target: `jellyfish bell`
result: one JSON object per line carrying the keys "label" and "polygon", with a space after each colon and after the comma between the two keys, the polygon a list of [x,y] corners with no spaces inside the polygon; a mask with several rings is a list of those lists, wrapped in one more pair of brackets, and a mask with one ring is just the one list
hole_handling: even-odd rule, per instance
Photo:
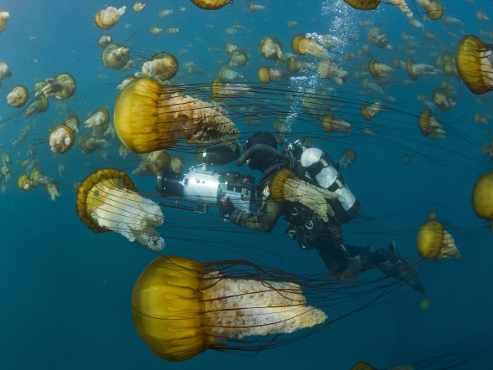
{"label": "jellyfish bell", "polygon": [[8,78],[12,76],[12,73],[7,63],[0,61],[0,81]]}
{"label": "jellyfish bell", "polygon": [[476,94],[483,94],[493,90],[493,46],[485,43],[477,37],[472,35],[468,35],[461,40],[456,55],[457,70],[461,78],[472,93]]}
{"label": "jellyfish bell", "polygon": [[453,237],[450,233],[438,219],[435,213],[431,212],[428,217],[428,219],[418,230],[416,243],[418,252],[422,258],[430,260],[455,259],[461,259],[462,257]]}
{"label": "jellyfish bell", "polygon": [[57,100],[62,100],[70,98],[75,93],[76,87],[76,82],[74,77],[69,74],[65,73],[56,76],[55,79],[56,83],[59,87],[53,94]]}
{"label": "jellyfish bell", "polygon": [[361,109],[361,113],[363,117],[367,120],[371,120],[376,117],[377,114],[382,111],[383,107],[381,102],[378,101],[367,105],[364,105]]}
{"label": "jellyfish bell", "polygon": [[98,46],[104,49],[105,48],[112,43],[112,37],[109,35],[102,35],[98,40]]}
{"label": "jellyfish bell", "polygon": [[50,149],[53,153],[57,153],[61,154],[67,152],[73,145],[75,141],[77,131],[79,122],[77,116],[71,116],[65,120],[62,124],[56,126],[51,132],[49,136],[49,145]]}
{"label": "jellyfish bell", "polygon": [[314,39],[309,38],[304,35],[298,35],[293,37],[291,45],[293,50],[296,54],[305,55],[310,55],[316,58],[320,59],[324,59],[328,58],[328,51]]}
{"label": "jellyfish bell", "polygon": [[381,0],[345,0],[343,1],[352,7],[359,10],[373,10],[377,9],[381,2]]}
{"label": "jellyfish bell", "polygon": [[147,79],[136,79],[122,90],[116,100],[114,111],[114,127],[121,142],[131,150],[137,153],[147,153],[175,146],[178,140],[185,139],[191,144],[205,144],[217,142],[237,137],[239,132],[235,125],[217,105],[211,104],[184,94],[176,88],[162,85],[155,81]]}
{"label": "jellyfish bell", "polygon": [[211,85],[211,94],[214,99],[218,100],[237,97],[247,94],[251,91],[251,87],[247,84],[237,83],[226,83],[219,80],[214,80]]}
{"label": "jellyfish bell", "polygon": [[224,7],[232,2],[232,0],[191,0],[193,4],[200,8],[208,10],[216,10]]}
{"label": "jellyfish bell", "polygon": [[327,113],[329,114],[325,114],[322,118],[322,126],[325,131],[329,133],[333,132],[346,133],[350,133],[352,129],[352,127],[350,123],[346,121],[340,119],[336,119],[333,114]]}
{"label": "jellyfish bell", "polygon": [[103,137],[108,128],[110,121],[110,114],[109,110],[105,107],[101,107],[97,109],[97,110],[90,114],[88,118],[84,122],[84,126],[89,129],[93,129],[93,136],[99,137]]}
{"label": "jellyfish bell", "polygon": [[19,85],[17,86],[16,86],[7,94],[6,101],[9,106],[17,108],[23,107],[27,102],[29,98],[29,92],[28,90],[25,86]]}
{"label": "jellyfish bell", "polygon": [[248,55],[242,50],[234,50],[230,55],[229,66],[234,67],[240,67],[245,66],[248,62]]}
{"label": "jellyfish bell", "polygon": [[160,237],[155,228],[163,224],[164,216],[159,206],[151,200],[141,196],[128,175],[123,172],[112,169],[100,169],[89,175],[79,186],[77,192],[77,211],[80,218],[89,228],[96,232],[103,232],[112,231],[120,234],[132,242],[136,241],[145,247],[153,251],[161,251],[164,246],[164,239]]}
{"label": "jellyfish bell", "polygon": [[434,104],[442,111],[447,111],[455,107],[456,103],[456,102],[452,95],[451,97],[451,93],[448,89],[444,88],[438,88],[433,90],[432,95],[432,99]]}
{"label": "jellyfish bell", "polygon": [[10,16],[9,12],[2,10],[0,10],[0,32],[4,31],[5,30],[7,26],[8,20],[10,17]]}
{"label": "jellyfish bell", "polygon": [[33,183],[29,176],[25,174],[24,174],[20,176],[17,181],[17,186],[20,190],[25,191],[29,191],[33,189]]}
{"label": "jellyfish bell", "polygon": [[155,79],[159,82],[163,82],[171,79],[175,76],[178,71],[179,65],[177,60],[175,56],[171,54],[167,53],[159,53],[154,56],[149,60],[143,63],[141,72],[138,77],[145,77]]}
{"label": "jellyfish bell", "polygon": [[428,18],[433,21],[438,20],[442,18],[444,14],[444,9],[443,5],[440,0],[417,0],[417,3],[422,6],[425,11]]}
{"label": "jellyfish bell", "polygon": [[231,82],[243,79],[244,77],[243,75],[238,72],[227,66],[223,66],[220,70],[218,74],[218,79],[225,82]]}
{"label": "jellyfish bell", "polygon": [[137,12],[142,12],[145,8],[146,4],[141,2],[135,2],[132,6],[133,11],[139,13]]}
{"label": "jellyfish bell", "polygon": [[104,66],[111,69],[120,70],[125,68],[129,66],[130,60],[129,48],[115,43],[111,43],[103,49],[102,55],[102,59]]}
{"label": "jellyfish bell", "polygon": [[119,22],[120,18],[125,14],[126,10],[125,6],[118,8],[113,7],[109,6],[97,12],[95,16],[95,22],[98,27],[105,30],[110,28]]}
{"label": "jellyfish bell", "polygon": [[272,60],[278,61],[284,59],[284,54],[281,45],[278,41],[271,37],[264,37],[260,42],[259,46],[259,50],[262,56],[267,59]]}
{"label": "jellyfish bell", "polygon": [[430,109],[426,109],[421,112],[418,120],[418,124],[421,132],[423,136],[432,138],[437,139],[441,139],[446,137],[446,132],[443,128],[442,124],[434,117]]}
{"label": "jellyfish bell", "polygon": [[260,274],[246,273],[237,275],[227,270],[239,266],[233,262],[203,263],[188,259],[170,256],[159,256],[147,267],[137,280],[132,291],[132,316],[137,333],[155,354],[170,361],[185,361],[209,349],[226,350],[231,349],[248,350],[248,339],[260,342],[261,338],[288,334],[322,324],[327,320],[326,314],[319,309],[308,305],[301,285],[288,281],[271,281],[262,279]]}
{"label": "jellyfish bell", "polygon": [[475,212],[478,217],[491,223],[491,227],[493,230],[493,172],[488,172],[479,177],[474,186],[472,194],[472,205]]}
{"label": "jellyfish bell", "polygon": [[376,79],[388,79],[392,73],[394,69],[386,64],[379,62],[375,60],[371,60],[368,65],[368,70],[371,75]]}
{"label": "jellyfish bell", "polygon": [[378,369],[372,366],[366,362],[360,361],[359,361],[350,369],[353,370],[378,370]]}
{"label": "jellyfish bell", "polygon": [[257,71],[257,76],[260,82],[266,84],[270,82],[270,77],[269,68],[267,67],[260,67]]}

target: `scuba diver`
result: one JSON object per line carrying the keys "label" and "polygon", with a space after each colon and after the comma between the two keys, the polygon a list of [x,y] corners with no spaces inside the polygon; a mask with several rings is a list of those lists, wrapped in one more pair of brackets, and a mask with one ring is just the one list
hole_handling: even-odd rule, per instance
{"label": "scuba diver", "polygon": [[[342,225],[353,219],[358,213],[359,204],[334,164],[321,149],[307,145],[303,140],[297,140],[278,150],[279,143],[273,134],[266,132],[257,132],[247,140],[243,150],[238,143],[222,144],[205,149],[201,155],[203,164],[192,167],[181,176],[165,173],[158,177],[158,191],[165,197],[174,197],[218,206],[222,217],[232,223],[246,228],[269,233],[282,215],[288,223],[287,235],[305,249],[316,249],[327,268],[336,278],[345,279],[355,277],[360,273],[377,268],[387,276],[400,280],[424,295],[424,289],[413,267],[397,254],[394,242],[387,248],[376,249],[371,247],[353,246],[344,242],[342,235]],[[237,166],[247,165],[249,169],[262,172],[261,182],[256,185],[253,177],[235,172],[218,173],[208,170],[207,165],[227,164],[236,161]]]}

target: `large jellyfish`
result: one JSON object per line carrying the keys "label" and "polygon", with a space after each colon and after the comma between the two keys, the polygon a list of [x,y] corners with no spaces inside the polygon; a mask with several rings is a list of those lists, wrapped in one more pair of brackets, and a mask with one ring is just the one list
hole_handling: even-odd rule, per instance
{"label": "large jellyfish", "polygon": [[419,230],[417,236],[417,248],[418,252],[423,258],[431,260],[450,259],[461,259],[461,253],[457,247],[454,239],[450,232],[446,230],[443,224],[437,219],[436,214],[432,212],[429,214],[427,222],[422,225]]}
{"label": "large jellyfish", "polygon": [[493,46],[485,43],[475,36],[470,35],[463,38],[459,45],[456,57],[457,67],[460,76],[470,90],[476,94],[483,94],[493,90]]}
{"label": "large jellyfish", "polygon": [[493,228],[493,171],[484,174],[479,178],[475,184],[472,195],[472,202],[473,208],[478,217],[487,221],[491,223],[492,230]]}
{"label": "large jellyfish", "polygon": [[321,324],[327,320],[326,314],[319,309],[308,305],[301,286],[295,283],[287,281],[263,280],[253,274],[244,273],[236,275],[227,270],[235,266],[235,262],[201,263],[187,259],[169,256],[156,258],[141,275],[134,286],[132,294],[132,315],[138,334],[157,355],[170,361],[181,361],[189,359],[208,349],[242,349],[241,341],[253,337],[261,337],[287,334]]}
{"label": "large jellyfish", "polygon": [[203,9],[210,10],[216,10],[221,8],[231,3],[233,1],[231,0],[191,0],[195,5]]}
{"label": "large jellyfish", "polygon": [[96,232],[112,231],[120,234],[132,242],[136,241],[152,251],[161,251],[164,246],[164,239],[160,237],[155,228],[164,222],[164,216],[159,206],[155,202],[140,195],[130,178],[123,172],[112,169],[102,169],[96,171],[87,177],[80,185],[77,192],[77,211],[80,218],[89,228]]}
{"label": "large jellyfish", "polygon": [[116,101],[114,112],[114,124],[116,132],[121,142],[131,150],[138,153],[145,153],[173,147],[179,139],[184,139],[193,144],[203,144],[220,141],[226,138],[235,138],[238,134],[238,130],[234,124],[218,106],[186,95],[178,88],[162,85],[155,81],[147,79],[136,79],[128,84],[121,92]]}

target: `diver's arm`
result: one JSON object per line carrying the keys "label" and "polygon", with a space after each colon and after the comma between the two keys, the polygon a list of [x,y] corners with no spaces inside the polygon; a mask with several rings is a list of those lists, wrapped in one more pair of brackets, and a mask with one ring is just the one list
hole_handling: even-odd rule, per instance
{"label": "diver's arm", "polygon": [[261,208],[258,213],[249,213],[236,208],[229,213],[229,220],[233,223],[240,226],[257,231],[268,232],[274,227],[281,213],[281,205],[271,199],[267,199]]}

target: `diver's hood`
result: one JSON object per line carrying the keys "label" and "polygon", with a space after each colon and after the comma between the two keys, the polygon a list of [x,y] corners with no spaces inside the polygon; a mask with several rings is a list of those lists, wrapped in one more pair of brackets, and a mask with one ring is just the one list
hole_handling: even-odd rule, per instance
{"label": "diver's hood", "polygon": [[[250,168],[255,170],[259,170],[263,171],[272,166],[279,160],[279,156],[274,156],[264,150],[259,150],[257,151],[253,151],[249,157],[247,163]],[[248,150],[252,148],[264,146],[272,147],[275,150],[277,150],[277,141],[275,137],[272,133],[266,132],[257,132],[248,139],[245,146],[245,150]]]}

